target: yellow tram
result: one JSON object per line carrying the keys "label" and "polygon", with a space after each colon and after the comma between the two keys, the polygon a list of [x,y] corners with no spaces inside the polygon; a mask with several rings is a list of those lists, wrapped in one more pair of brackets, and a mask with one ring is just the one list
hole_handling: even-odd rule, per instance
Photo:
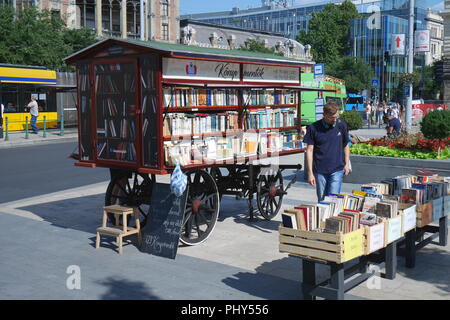
{"label": "yellow tram", "polygon": [[31,117],[27,109],[25,108],[30,101],[32,94],[38,98],[39,111],[40,111],[37,121],[37,126],[42,129],[44,125],[44,117],[46,117],[46,128],[58,128],[58,116],[56,102],[56,95],[51,89],[55,87],[57,83],[57,78],[56,71],[37,66],[14,65],[8,64],[0,64],[0,102],[4,105],[3,122],[2,126],[5,130],[6,124],[6,119],[8,119],[8,131],[15,131],[25,130],[26,122],[26,116],[30,122]]}

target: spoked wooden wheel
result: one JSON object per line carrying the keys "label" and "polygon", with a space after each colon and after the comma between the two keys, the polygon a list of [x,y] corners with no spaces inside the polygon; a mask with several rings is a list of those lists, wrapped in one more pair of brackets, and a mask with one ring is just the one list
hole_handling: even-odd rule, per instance
{"label": "spoked wooden wheel", "polygon": [[188,245],[196,245],[202,243],[209,237],[215,226],[218,218],[220,203],[218,189],[216,183],[209,173],[204,170],[199,170],[186,173],[188,180],[189,192],[187,197],[187,201],[180,238],[181,242]]}
{"label": "spoked wooden wheel", "polygon": [[[155,179],[154,175],[152,175],[133,173],[130,178],[128,175],[118,175],[111,180],[108,186],[105,197],[105,205],[107,206],[117,204],[133,207],[134,206],[138,207],[139,211],[142,216],[141,227],[145,225],[151,201],[152,190]],[[113,221],[113,215],[111,214],[107,216],[112,223]]]}
{"label": "spoked wooden wheel", "polygon": [[285,193],[283,187],[283,179],[282,175],[281,170],[276,171],[278,172],[269,171],[261,173],[258,180],[257,189],[257,202],[258,208],[261,214],[266,220],[270,220],[274,218],[278,213],[280,209],[282,204],[282,200]]}

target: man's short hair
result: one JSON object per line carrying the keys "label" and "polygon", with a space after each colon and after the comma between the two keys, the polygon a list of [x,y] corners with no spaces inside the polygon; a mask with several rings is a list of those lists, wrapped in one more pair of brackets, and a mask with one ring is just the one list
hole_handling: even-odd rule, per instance
{"label": "man's short hair", "polygon": [[333,115],[337,113],[340,109],[338,105],[334,102],[327,102],[323,110],[325,115],[326,114]]}

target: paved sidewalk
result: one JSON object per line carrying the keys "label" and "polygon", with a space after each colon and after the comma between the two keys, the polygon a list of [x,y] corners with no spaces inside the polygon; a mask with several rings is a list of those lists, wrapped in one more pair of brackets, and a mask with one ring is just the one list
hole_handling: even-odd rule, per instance
{"label": "paved sidewalk", "polygon": [[22,131],[18,132],[14,131],[8,133],[9,140],[5,142],[5,132],[3,137],[0,141],[0,149],[5,148],[12,148],[32,145],[41,144],[60,143],[62,142],[77,141],[78,137],[78,132],[76,127],[65,128],[63,135],[62,136],[60,130],[48,130],[46,133],[46,137],[43,137],[43,130],[40,130],[38,134],[33,134],[31,130],[29,132],[28,139],[26,139],[26,134]]}
{"label": "paved sidewalk", "polygon": [[[196,247],[180,246],[175,261],[141,253],[134,242],[125,245],[123,255],[116,254],[114,242],[104,243],[98,250],[94,248],[95,230],[101,223],[101,210],[108,181],[100,183],[7,203],[0,204],[0,224],[3,230],[0,234],[0,261],[0,299],[218,299],[222,300],[235,299],[301,299],[301,260],[278,251],[278,228],[281,219],[280,215],[271,221],[261,220],[252,223],[247,220],[247,200],[236,200],[228,195],[223,197],[219,219],[212,235],[208,240]],[[450,299],[450,248],[431,244],[418,252],[415,269],[405,269],[403,258],[399,257],[397,278],[393,280],[380,279],[380,289],[369,289],[366,282],[347,292],[345,298],[353,300],[372,299],[402,300],[417,299]],[[289,191],[283,202],[283,208],[289,208],[301,202],[315,202],[315,190],[302,181],[300,173],[297,181]],[[81,268],[81,290],[67,290],[66,283],[69,276],[67,268],[74,265]],[[321,264],[317,270],[319,281],[324,280],[329,269]],[[344,183],[343,192],[349,192],[359,185]],[[292,173],[286,172],[285,182],[292,177]],[[157,181],[163,182],[165,176]]]}

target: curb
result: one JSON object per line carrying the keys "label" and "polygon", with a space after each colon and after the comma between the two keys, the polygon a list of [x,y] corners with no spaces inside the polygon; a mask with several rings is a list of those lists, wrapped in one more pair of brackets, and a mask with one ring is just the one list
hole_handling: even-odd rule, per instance
{"label": "curb", "polygon": [[21,141],[0,141],[0,149],[5,149],[22,147],[36,145],[41,145],[57,143],[61,143],[75,141],[78,139],[78,135],[69,136],[69,134],[67,137],[55,138],[45,138],[33,140]]}

